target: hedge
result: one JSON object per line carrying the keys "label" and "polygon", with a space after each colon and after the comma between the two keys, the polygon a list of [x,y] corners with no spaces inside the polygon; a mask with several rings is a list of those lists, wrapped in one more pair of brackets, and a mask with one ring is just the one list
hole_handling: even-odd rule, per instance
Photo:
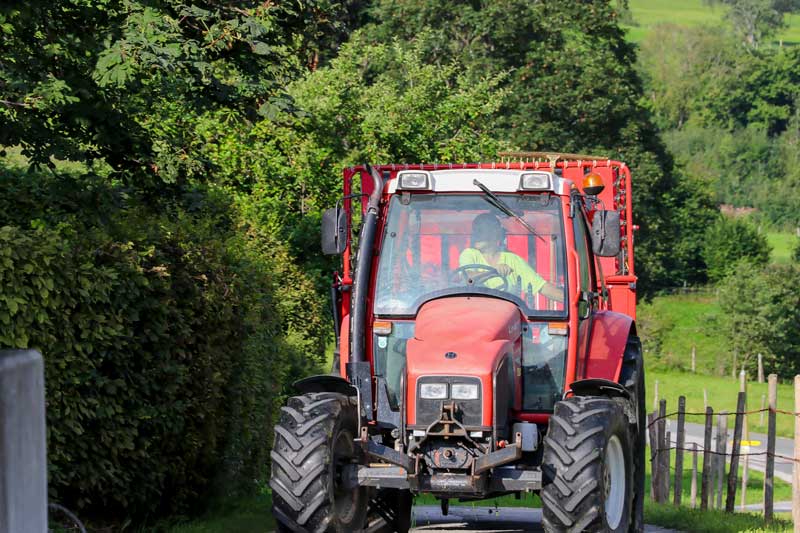
{"label": "hedge", "polygon": [[235,228],[230,218],[205,208],[193,213],[174,205],[168,218],[147,208],[127,206],[106,217],[67,209],[50,211],[26,227],[6,211],[0,225],[0,347],[38,348],[45,355],[50,497],[98,517],[143,519],[165,513],[184,512],[202,504],[212,490],[250,489],[266,477],[273,414],[287,382],[319,363],[324,339],[323,321],[312,283],[294,265],[284,247],[245,223]]}

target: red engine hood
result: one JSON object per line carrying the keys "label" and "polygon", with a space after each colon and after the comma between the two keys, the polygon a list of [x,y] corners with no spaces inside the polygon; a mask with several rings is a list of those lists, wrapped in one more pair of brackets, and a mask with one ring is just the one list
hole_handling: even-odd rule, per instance
{"label": "red engine hood", "polygon": [[[522,317],[516,305],[496,298],[470,296],[443,298],[426,303],[420,310],[416,320],[414,338],[407,343],[408,407],[409,423],[414,424],[416,382],[419,377],[427,375],[457,375],[474,376],[481,379],[485,406],[484,413],[491,414],[492,388],[492,379],[495,368],[506,354],[511,353],[517,360],[520,356],[520,343]],[[451,351],[455,356],[445,357]],[[492,424],[490,417],[486,425]]]}

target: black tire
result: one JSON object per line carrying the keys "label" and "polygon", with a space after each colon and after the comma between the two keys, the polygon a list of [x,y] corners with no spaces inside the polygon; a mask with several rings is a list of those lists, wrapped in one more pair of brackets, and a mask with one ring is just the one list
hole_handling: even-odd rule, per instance
{"label": "black tire", "polygon": [[273,512],[280,531],[345,533],[362,529],[368,505],[366,488],[360,487],[348,489],[341,484],[341,469],[357,457],[356,440],[358,427],[356,399],[338,393],[310,393],[288,399],[287,406],[281,408],[280,420],[275,429],[274,445],[271,453],[272,465],[270,485],[273,492]]}
{"label": "black tire", "polygon": [[645,374],[641,343],[638,337],[632,336],[628,339],[620,377],[620,383],[627,388],[635,402],[633,406],[637,425],[631,426],[634,455],[633,459],[634,467],[634,485],[633,520],[628,533],[640,533],[644,531],[644,500],[646,496],[645,476],[646,460],[645,454],[646,442],[646,417]]}
{"label": "black tire", "polygon": [[[573,397],[557,403],[544,441],[543,462],[543,488],[541,492],[543,503],[543,525],[546,532],[603,532],[626,533],[632,522],[632,484],[633,480],[632,445],[629,419],[625,412],[625,400],[594,397]],[[610,499],[618,502],[616,523],[608,524],[615,519],[613,505],[606,509],[606,495],[613,491]],[[614,470],[612,463],[623,470]]]}

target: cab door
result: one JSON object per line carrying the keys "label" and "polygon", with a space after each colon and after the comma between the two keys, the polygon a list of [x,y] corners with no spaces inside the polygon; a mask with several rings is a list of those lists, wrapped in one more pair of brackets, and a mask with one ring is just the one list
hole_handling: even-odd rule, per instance
{"label": "cab door", "polygon": [[[580,295],[578,305],[578,353],[575,380],[584,378],[588,353],[588,346],[591,334],[593,316],[598,304],[598,295],[594,290],[596,283],[592,251],[588,226],[584,210],[576,207],[573,222],[573,233],[578,261]],[[572,201],[582,205],[582,200],[574,197]]]}

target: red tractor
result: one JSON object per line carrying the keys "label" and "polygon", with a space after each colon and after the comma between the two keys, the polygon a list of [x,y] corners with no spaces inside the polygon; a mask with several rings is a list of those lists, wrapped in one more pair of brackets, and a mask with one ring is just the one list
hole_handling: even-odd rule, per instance
{"label": "red tractor", "polygon": [[336,274],[332,294],[337,343],[333,373],[301,380],[279,416],[272,455],[273,510],[281,531],[408,531],[413,495],[428,493],[439,499],[446,514],[450,499],[477,500],[508,494],[539,493],[543,503],[543,526],[546,531],[642,532],[645,433],[643,360],[635,325],[635,287],[630,171],[624,163],[589,156],[516,154],[525,161],[454,165],[368,165],[344,170],[344,199],[322,217],[322,251],[343,256],[342,275]]}

